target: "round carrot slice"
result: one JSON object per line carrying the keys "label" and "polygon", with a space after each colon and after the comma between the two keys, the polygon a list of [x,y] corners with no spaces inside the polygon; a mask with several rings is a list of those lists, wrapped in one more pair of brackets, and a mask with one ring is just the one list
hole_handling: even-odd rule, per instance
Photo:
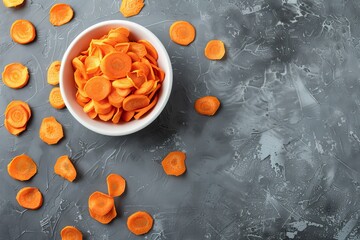
{"label": "round carrot slice", "polygon": [[20,105],[16,105],[10,108],[9,108],[5,115],[6,120],[9,124],[15,128],[20,128],[25,126],[29,118],[28,114],[24,107],[23,107]]}
{"label": "round carrot slice", "polygon": [[6,108],[5,113],[5,115],[7,111],[11,108],[17,105],[21,105],[27,112],[30,119],[31,115],[31,111],[30,107],[27,103],[20,100],[14,100],[12,101],[8,104]]}
{"label": "round carrot slice", "polygon": [[196,34],[195,29],[189,22],[185,21],[175,21],[171,26],[169,32],[171,40],[178,44],[186,46],[187,45],[194,41],[195,37]]}
{"label": "round carrot slice", "polygon": [[51,106],[57,109],[61,109],[65,107],[65,104],[63,99],[61,95],[60,88],[58,87],[56,87],[52,89],[49,95],[49,101]]}
{"label": "round carrot slice", "polygon": [[125,77],[128,72],[130,72],[132,63],[131,59],[127,54],[118,52],[114,52],[107,54],[102,60],[100,66],[101,71],[107,76],[112,79],[116,79]]}
{"label": "round carrot slice", "polygon": [[125,17],[130,17],[139,14],[144,5],[144,0],[122,0],[121,6],[120,7],[120,11],[123,15]]}
{"label": "round carrot slice", "polygon": [[223,58],[225,54],[225,48],[224,43],[220,40],[212,40],[208,42],[205,48],[204,53],[207,58],[211,60],[219,60]]}
{"label": "round carrot slice", "polygon": [[12,7],[16,7],[21,5],[22,3],[23,5],[24,0],[3,0],[4,5],[9,8]]}
{"label": "round carrot slice", "polygon": [[84,87],[84,90],[85,92],[88,96],[89,97],[96,101],[100,101],[104,99],[110,94],[111,90],[111,85],[110,81],[106,78],[101,76],[96,76],[88,80]]}
{"label": "round carrot slice", "polygon": [[102,216],[95,214],[90,208],[89,210],[90,216],[96,220],[97,221],[103,224],[107,224],[111,222],[117,215],[115,204],[108,213]]}
{"label": "round carrot slice", "polygon": [[21,181],[25,181],[28,180],[34,176],[37,172],[37,167],[34,161],[28,156],[24,154],[20,154],[22,155],[15,156],[7,166],[7,170],[9,175],[14,179]]}
{"label": "round carrot slice", "polygon": [[73,182],[75,179],[77,175],[77,174],[76,170],[74,166],[67,155],[63,155],[58,158],[54,166],[54,172],[58,175],[62,177],[71,182]]}
{"label": "round carrot slice", "polygon": [[207,96],[197,99],[194,106],[196,111],[200,114],[209,116],[213,116],[217,111],[220,106],[220,102],[219,99],[213,96]]}
{"label": "round carrot slice", "polygon": [[10,125],[6,120],[5,118],[4,123],[4,125],[8,132],[13,135],[17,136],[18,135],[22,132],[26,130],[26,125],[23,127],[19,128],[15,128]]}
{"label": "round carrot slice", "polygon": [[61,66],[61,62],[59,61],[55,61],[50,64],[50,65],[47,72],[47,82],[52,85],[56,85],[59,84],[59,73]]}
{"label": "round carrot slice", "polygon": [[7,65],[6,65],[3,72],[2,73],[2,79],[5,85],[11,88],[18,89],[23,87],[28,83],[29,77],[28,68],[20,63],[12,63]]}
{"label": "round carrot slice", "polygon": [[151,229],[153,225],[153,219],[149,213],[142,211],[138,211],[128,217],[127,222],[127,226],[130,232],[131,232],[136,235],[141,235],[149,232]]}
{"label": "round carrot slice", "polygon": [[179,176],[183,174],[186,170],[185,160],[186,158],[186,154],[180,151],[174,151],[172,152],[171,152],[163,159],[162,164],[164,170],[167,175]]}
{"label": "round carrot slice", "polygon": [[19,19],[21,20],[16,20],[12,25],[10,29],[10,35],[14,42],[16,42],[20,44],[27,44],[31,42],[35,39],[36,35],[36,31],[35,28],[31,22],[27,20]]}
{"label": "round carrot slice", "polygon": [[126,181],[121,175],[115,174],[109,174],[107,177],[106,182],[107,180],[107,186],[109,195],[113,197],[117,197],[122,195],[124,193],[126,185]]}
{"label": "round carrot slice", "polygon": [[90,196],[88,200],[88,204],[90,211],[99,216],[103,216],[110,212],[111,210],[114,206],[114,199],[110,196],[106,194],[97,191],[90,195]]}
{"label": "round carrot slice", "polygon": [[34,210],[40,208],[43,202],[43,198],[41,193],[38,188],[32,187],[24,187],[17,193],[16,197],[17,203],[18,201],[19,205],[27,209],[30,209]]}
{"label": "round carrot slice", "polygon": [[40,139],[42,140],[46,143],[50,145],[56,144],[64,137],[62,125],[53,117],[51,116],[43,119],[40,127],[39,134]]}
{"label": "round carrot slice", "polygon": [[150,103],[150,101],[148,97],[143,95],[130,95],[123,100],[123,109],[126,111],[132,111],[143,108],[149,105]]}
{"label": "round carrot slice", "polygon": [[83,236],[81,232],[76,228],[72,226],[65,226],[61,231],[60,235],[61,235],[62,240],[82,240],[83,238]]}
{"label": "round carrot slice", "polygon": [[49,12],[49,20],[51,24],[55,26],[59,26],[63,25],[67,23],[72,19],[74,14],[73,10],[70,5],[62,3],[59,3],[52,6]]}

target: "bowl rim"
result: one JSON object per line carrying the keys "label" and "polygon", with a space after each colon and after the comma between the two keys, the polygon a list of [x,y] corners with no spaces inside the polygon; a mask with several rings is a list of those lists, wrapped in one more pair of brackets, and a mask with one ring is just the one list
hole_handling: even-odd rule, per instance
{"label": "bowl rim", "polygon": [[[165,107],[169,99],[172,90],[173,80],[173,71],[170,58],[168,53],[166,49],[162,43],[157,36],[145,27],[137,23],[126,20],[106,20],[92,25],[85,29],[74,38],[69,45],[66,50],[61,60],[61,65],[60,69],[59,82],[60,90],[64,101],[67,108],[73,117],[82,125],[92,131],[103,135],[112,136],[122,136],[131,134],[139,131],[143,129],[149,125],[158,117]],[[80,39],[93,30],[108,25],[117,25],[127,27],[127,26],[140,29],[140,31],[144,32],[148,35],[152,36],[153,39],[150,41],[156,41],[158,46],[157,49],[159,49],[166,54],[163,57],[168,67],[168,71],[166,80],[168,81],[168,90],[162,92],[162,102],[158,101],[156,105],[161,104],[156,112],[152,111],[146,116],[143,118],[147,120],[142,122],[144,123],[142,124],[135,125],[131,128],[120,128],[119,127],[120,131],[115,128],[107,129],[101,128],[82,120],[82,119],[73,108],[66,96],[64,86],[64,78],[65,64],[62,64],[68,59],[70,54]]]}

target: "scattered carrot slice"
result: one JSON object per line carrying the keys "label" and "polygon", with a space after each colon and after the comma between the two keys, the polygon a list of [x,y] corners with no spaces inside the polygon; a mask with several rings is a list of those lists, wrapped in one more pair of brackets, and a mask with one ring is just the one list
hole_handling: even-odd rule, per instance
{"label": "scattered carrot slice", "polygon": [[16,105],[7,110],[5,116],[6,121],[13,127],[16,128],[20,128],[25,126],[29,118],[28,113],[22,105]]}
{"label": "scattered carrot slice", "polygon": [[126,181],[121,175],[115,174],[109,174],[107,177],[106,181],[107,181],[108,194],[112,197],[116,197],[120,196],[124,193],[126,185]]}
{"label": "scattered carrot slice", "polygon": [[108,54],[102,59],[100,67],[102,72],[107,76],[113,79],[122,78],[126,76],[126,73],[130,71],[132,62],[130,57],[127,54],[118,52],[114,52]]}
{"label": "scattered carrot slice", "polygon": [[35,39],[36,35],[36,31],[35,28],[31,22],[27,20],[21,19],[15,21],[12,25],[10,29],[10,35],[14,42],[16,42],[20,44],[27,44],[31,42]]}
{"label": "scattered carrot slice", "polygon": [[111,90],[111,85],[110,81],[106,78],[101,76],[96,76],[88,80],[84,87],[84,89],[87,95],[91,98],[96,101],[99,101],[104,99],[110,94]]}
{"label": "scattered carrot slice", "polygon": [[43,202],[43,198],[41,193],[38,188],[32,187],[24,187],[17,193],[16,198],[16,199],[20,206],[24,207],[24,208],[33,210],[37,209],[41,207]]}
{"label": "scattered carrot slice", "polygon": [[101,192],[95,191],[97,192],[92,193],[89,198],[88,201],[88,206],[90,211],[99,216],[103,216],[110,212],[113,207],[115,206],[114,201],[114,199],[110,196]]}
{"label": "scattered carrot slice", "polygon": [[7,166],[7,170],[9,175],[14,179],[21,181],[25,181],[28,180],[34,176],[37,172],[37,167],[35,163],[29,156],[25,154],[20,154],[22,155],[15,156]]}
{"label": "scattered carrot slice", "polygon": [[6,7],[10,8],[11,7],[15,7],[19,6],[23,4],[24,0],[3,0],[3,2],[5,6]]}
{"label": "scattered carrot slice", "polygon": [[149,213],[142,211],[138,211],[129,216],[127,220],[127,226],[130,232],[131,232],[136,235],[142,235],[148,233],[151,229],[153,225],[153,219]]}
{"label": "scattered carrot slice", "polygon": [[185,21],[177,21],[172,24],[170,28],[169,33],[171,40],[180,45],[186,46],[193,42],[196,34],[195,29],[189,22]]}
{"label": "scattered carrot slice", "polygon": [[61,109],[65,107],[65,104],[63,99],[61,95],[60,88],[58,87],[56,87],[52,89],[49,95],[49,101],[51,106],[57,109]]}
{"label": "scattered carrot slice", "polygon": [[96,220],[97,221],[103,224],[107,224],[111,222],[117,215],[115,204],[110,211],[106,214],[102,216],[96,214],[92,211],[89,209],[90,216]]}
{"label": "scattered carrot slice", "polygon": [[123,15],[125,17],[129,17],[134,16],[140,13],[141,10],[144,6],[144,0],[122,0],[121,6],[120,7],[120,11]]}
{"label": "scattered carrot slice", "polygon": [[146,40],[142,40],[144,39],[138,41],[138,43],[140,43],[144,45],[147,51],[147,53],[149,53],[156,61],[158,58],[158,54],[155,48],[151,43]]}
{"label": "scattered carrot slice", "polygon": [[58,85],[59,83],[59,73],[61,65],[61,62],[59,61],[55,61],[50,64],[50,65],[47,72],[47,80],[48,84],[54,85]]}
{"label": "scattered carrot slice", "polygon": [[225,54],[225,48],[224,43],[220,40],[212,40],[208,42],[205,48],[204,53],[207,58],[211,60],[219,60],[223,58]]}
{"label": "scattered carrot slice", "polygon": [[73,182],[75,179],[77,175],[76,169],[70,160],[67,155],[63,155],[58,158],[54,166],[54,172],[58,175],[62,177],[71,182]]}
{"label": "scattered carrot slice", "polygon": [[30,119],[31,115],[31,111],[30,107],[27,103],[20,100],[14,100],[10,102],[6,108],[5,113],[5,115],[7,111],[11,108],[17,105],[21,105],[27,112],[29,116]]}
{"label": "scattered carrot slice", "polygon": [[135,119],[139,119],[145,114],[149,112],[156,104],[158,100],[158,99],[157,95],[152,102],[147,106],[141,109],[135,111],[137,112],[134,116]]}
{"label": "scattered carrot slice", "polygon": [[183,174],[186,170],[185,160],[186,158],[186,154],[180,151],[174,151],[172,152],[171,152],[163,159],[162,164],[164,170],[167,175],[179,176]]}
{"label": "scattered carrot slice", "polygon": [[150,101],[147,96],[141,95],[131,95],[127,97],[126,97],[123,102],[123,109],[126,111],[133,111],[138,109],[143,108],[149,105]]}
{"label": "scattered carrot slice", "polygon": [[28,83],[29,77],[28,68],[20,63],[13,63],[6,65],[3,72],[2,73],[2,80],[6,86],[10,87],[11,88],[18,89],[23,87]]}
{"label": "scattered carrot slice", "polygon": [[6,120],[5,118],[4,123],[4,125],[8,132],[13,135],[17,136],[18,135],[22,132],[26,130],[26,125],[23,127],[19,128],[15,128],[10,125]]}
{"label": "scattered carrot slice", "polygon": [[73,10],[70,5],[62,3],[59,3],[52,6],[49,12],[49,20],[51,24],[55,26],[59,26],[63,25],[67,23],[72,19],[74,14]]}
{"label": "scattered carrot slice", "polygon": [[39,134],[41,140],[50,145],[56,144],[64,137],[62,125],[53,117],[51,116],[43,119],[40,127]]}
{"label": "scattered carrot slice", "polygon": [[207,96],[200,98],[195,101],[195,105],[194,106],[196,111],[200,114],[209,116],[213,116],[217,111],[220,106],[220,102],[219,99],[213,96]]}
{"label": "scattered carrot slice", "polygon": [[62,240],[82,240],[83,238],[83,236],[81,232],[76,228],[72,226],[65,226],[61,231],[60,235]]}

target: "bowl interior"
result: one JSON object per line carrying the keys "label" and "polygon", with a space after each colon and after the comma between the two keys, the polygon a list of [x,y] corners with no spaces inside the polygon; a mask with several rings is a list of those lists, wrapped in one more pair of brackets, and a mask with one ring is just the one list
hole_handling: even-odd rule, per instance
{"label": "bowl interior", "polygon": [[[166,50],[158,38],[154,34],[144,27],[132,22],[120,20],[113,20],[111,21],[101,22],[86,29],[75,38],[66,51],[62,60],[62,65],[60,71],[60,85],[62,96],[67,107],[70,112],[82,125],[95,132],[106,135],[115,136],[126,135],[137,131],[149,125],[161,112],[165,106],[169,97],[171,90],[173,77],[170,59]],[[73,74],[72,59],[88,48],[90,41],[95,38],[99,38],[108,33],[112,28],[123,27],[130,29],[131,35],[131,40],[137,40],[144,39],[150,42],[156,49],[159,55],[158,62],[159,67],[161,67],[165,73],[165,78],[160,89],[158,102],[152,110],[143,118],[125,123],[114,124],[110,122],[105,122],[98,120],[94,120],[87,116],[87,114],[83,112],[83,108],[76,102],[76,89]]]}

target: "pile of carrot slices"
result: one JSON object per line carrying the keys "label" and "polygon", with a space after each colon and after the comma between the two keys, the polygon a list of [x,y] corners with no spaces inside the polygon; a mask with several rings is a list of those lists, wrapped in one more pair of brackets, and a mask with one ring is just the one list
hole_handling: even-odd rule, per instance
{"label": "pile of carrot slices", "polygon": [[159,91],[166,74],[158,65],[157,61],[158,57],[158,53],[151,43],[145,40],[133,41],[129,30],[122,27],[110,30],[107,34],[98,39],[93,39],[90,43],[89,48],[73,59],[72,63],[74,68],[74,78],[77,89],[76,95],[76,99],[83,109],[92,119],[96,118],[103,121],[111,121],[116,124],[122,121],[127,122],[133,119],[138,119],[150,111],[157,104]]}
{"label": "pile of carrot slices", "polygon": [[31,110],[28,104],[27,103],[20,100],[15,100],[11,102],[10,102],[7,107],[5,111],[5,116],[4,125],[10,134],[17,135],[18,135],[26,129],[27,122],[28,122],[31,116]]}

